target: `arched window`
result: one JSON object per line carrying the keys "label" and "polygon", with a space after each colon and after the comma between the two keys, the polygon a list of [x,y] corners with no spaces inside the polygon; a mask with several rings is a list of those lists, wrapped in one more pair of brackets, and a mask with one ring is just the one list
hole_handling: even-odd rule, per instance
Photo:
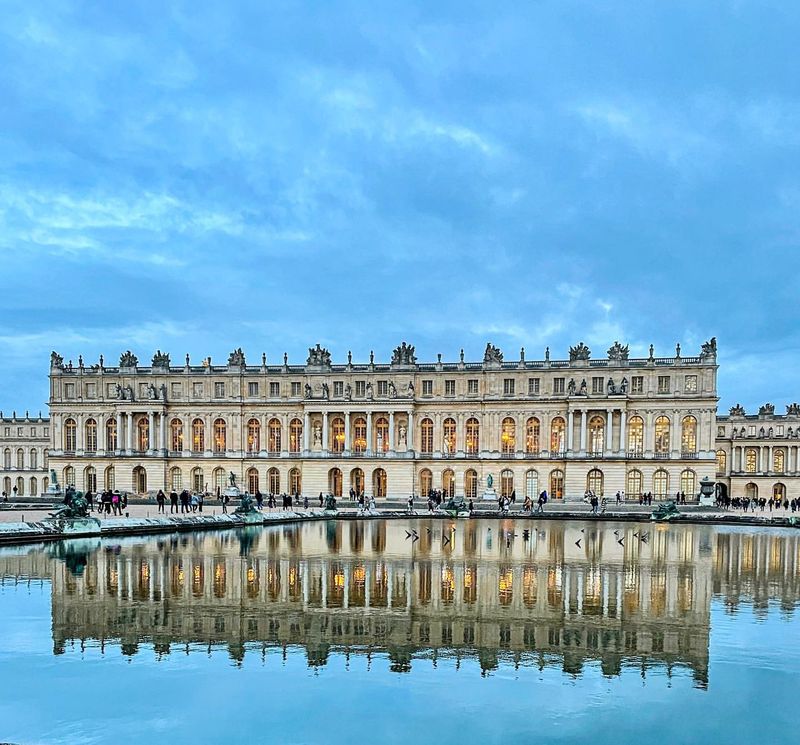
{"label": "arched window", "polygon": [[501,496],[509,498],[514,490],[514,477],[512,469],[503,469],[500,474],[500,492]]}
{"label": "arched window", "polygon": [[716,450],[716,471],[717,475],[725,475],[727,470],[727,453],[723,450]]}
{"label": "arched window", "polygon": [[587,489],[592,492],[598,497],[602,497],[604,493],[603,489],[604,487],[604,479],[603,472],[599,469],[591,469],[587,475]]}
{"label": "arched window", "polygon": [[114,451],[118,450],[118,440],[117,423],[115,418],[111,418],[107,420],[105,425],[106,429],[106,446],[108,451]]}
{"label": "arched window", "polygon": [[205,446],[204,432],[205,426],[202,419],[197,418],[192,421],[192,451],[196,453],[204,452]]}
{"label": "arched window", "polygon": [[277,494],[281,493],[280,476],[279,470],[275,467],[271,467],[268,471],[267,477],[268,481],[268,489],[271,494]]}
{"label": "arched window", "polygon": [[38,483],[36,477],[30,477],[30,490],[29,492],[31,496],[38,496]]}
{"label": "arched window", "polygon": [[342,497],[342,471],[338,468],[334,468],[329,471],[329,492],[333,494],[336,497]]}
{"label": "arched window", "polygon": [[477,486],[478,480],[477,471],[470,469],[465,472],[465,497],[468,499],[473,499],[477,498]]}
{"label": "arched window", "polygon": [[451,455],[455,453],[457,449],[457,427],[456,422],[453,418],[449,417],[443,421],[443,453],[446,455]]}
{"label": "arched window", "polygon": [[669,493],[669,475],[667,471],[663,469],[659,469],[655,471],[653,478],[653,492],[655,497],[661,499],[666,498]]}
{"label": "arched window", "polygon": [[697,419],[690,415],[683,418],[681,425],[681,451],[685,454],[693,454],[697,452]]}
{"label": "arched window", "polygon": [[133,475],[132,482],[135,493],[140,494],[147,494],[147,474],[145,469],[141,466],[136,466],[133,470],[132,477]]}
{"label": "arched window", "polygon": [[549,497],[555,499],[562,499],[564,491],[564,472],[560,469],[556,469],[550,472],[550,486]]}
{"label": "arched window", "polygon": [[85,422],[85,450],[89,452],[96,452],[97,448],[97,423],[95,419],[91,418]]}
{"label": "arched window", "polygon": [[364,472],[360,467],[352,469],[350,477],[351,487],[355,493],[356,497],[364,494]]}
{"label": "arched window", "polygon": [[97,493],[97,480],[95,468],[91,466],[89,466],[84,469],[84,490],[88,492]]}
{"label": "arched window", "polygon": [[443,493],[446,498],[455,497],[455,477],[454,472],[450,469],[445,469],[442,474],[442,485]]}
{"label": "arched window", "polygon": [[385,498],[387,495],[387,476],[386,471],[382,468],[376,468],[373,473],[373,494],[376,498],[381,497]]}
{"label": "arched window", "polygon": [[471,417],[466,421],[465,428],[465,453],[473,455],[478,454],[480,450],[480,426],[477,418]]}
{"label": "arched window", "polygon": [[302,491],[302,479],[300,469],[295,467],[290,470],[289,475],[289,481],[290,493],[293,495],[299,495]]}
{"label": "arched window", "polygon": [[4,468],[10,470],[11,466],[12,453],[10,448],[7,448],[4,450],[3,465]]}
{"label": "arched window", "polygon": [[627,424],[627,449],[629,454],[635,456],[642,456],[644,448],[644,422],[641,416],[632,416]]}
{"label": "arched window", "polygon": [[180,468],[176,466],[170,469],[170,487],[171,491],[180,492],[182,489],[182,472]]}
{"label": "arched window", "polygon": [[115,468],[112,464],[105,469],[104,478],[104,486],[105,490],[113,491],[115,488]]}
{"label": "arched window", "polygon": [[565,431],[566,425],[565,421],[562,417],[558,416],[551,421],[550,434],[550,452],[562,454],[565,450]]}
{"label": "arched window", "polygon": [[[249,453],[257,453],[261,450],[260,439],[260,422],[255,418],[250,418],[247,423],[247,433],[246,437],[247,451]],[[253,490],[251,493],[255,493]]]}
{"label": "arched window", "polygon": [[273,455],[277,455],[281,452],[282,440],[282,429],[280,421],[276,418],[272,417],[268,423],[268,452]]}
{"label": "arched window", "polygon": [[18,448],[16,453],[17,457],[17,470],[24,470],[24,451],[22,448]]}
{"label": "arched window", "polygon": [[170,423],[170,450],[174,452],[179,452],[183,450],[183,422],[179,419],[173,418]]}
{"label": "arched window", "polygon": [[786,496],[786,486],[782,483],[776,483],[773,487],[773,499],[780,502],[784,501]]}
{"label": "arched window", "polygon": [[754,499],[758,497],[758,487],[754,482],[749,482],[745,487],[745,496],[750,499]]}
{"label": "arched window", "polygon": [[343,419],[338,417],[333,420],[331,426],[331,452],[340,453],[344,451],[345,443],[345,428]]}
{"label": "arched window", "polygon": [[540,422],[538,418],[534,417],[530,417],[526,423],[525,450],[526,454],[538,454],[540,451]]}
{"label": "arched window", "polygon": [[32,448],[29,454],[29,461],[31,470],[38,470],[38,453],[36,449]]}
{"label": "arched window", "polygon": [[422,469],[419,474],[419,488],[420,496],[424,498],[428,497],[432,489],[432,475],[431,471],[427,469]]}
{"label": "arched window", "polygon": [[365,419],[361,417],[358,417],[354,420],[353,425],[352,450],[357,453],[362,453],[366,451],[367,445],[367,424]]}
{"label": "arched window", "polygon": [[655,421],[655,445],[654,452],[657,454],[668,454],[670,451],[670,421],[668,417],[664,416],[659,416]]}
{"label": "arched window", "polygon": [[74,419],[68,418],[64,423],[64,450],[70,452],[74,452],[76,448],[76,423]]}
{"label": "arched window", "polygon": [[213,433],[214,439],[213,444],[215,453],[224,453],[227,448],[227,429],[225,421],[221,418],[219,418],[214,421],[213,428]]}
{"label": "arched window", "polygon": [[604,448],[604,440],[605,422],[603,418],[599,416],[593,416],[589,421],[589,452],[596,454],[601,454]]}
{"label": "arched window", "polygon": [[299,419],[295,418],[291,420],[289,427],[289,453],[300,453],[303,445],[303,422]]}
{"label": "arched window", "polygon": [[537,499],[539,491],[538,473],[535,469],[531,469],[526,472],[526,488],[525,493],[526,497],[534,501]]}
{"label": "arched window", "polygon": [[374,448],[376,452],[381,453],[388,452],[389,448],[389,421],[384,417],[379,417],[375,423],[375,439]]}
{"label": "arched window", "polygon": [[690,469],[685,469],[681,472],[680,481],[680,491],[688,497],[691,498],[696,495],[696,473]]}
{"label": "arched window", "polygon": [[259,479],[259,474],[257,468],[253,467],[247,470],[247,491],[251,494],[255,494],[260,490]]}
{"label": "arched window", "polygon": [[643,493],[643,475],[641,471],[637,469],[633,469],[628,471],[626,479],[626,497],[634,499],[640,497]]}
{"label": "arched window", "polygon": [[24,496],[25,492],[25,482],[23,477],[19,476],[16,481],[17,491],[17,496]]}
{"label": "arched window", "polygon": [[426,454],[431,454],[433,451],[433,420],[426,418],[422,420],[420,428],[421,446],[421,453]]}
{"label": "arched window", "polygon": [[516,423],[513,418],[507,417],[502,420],[500,438],[501,452],[504,454],[511,454],[515,453],[516,447]]}
{"label": "arched window", "polygon": [[213,474],[213,481],[212,481],[215,492],[219,493],[227,487],[227,474],[224,468],[219,467],[214,469]]}
{"label": "arched window", "polygon": [[194,493],[201,493],[205,491],[205,483],[203,473],[201,467],[195,467],[191,473],[191,480],[190,484],[191,488]]}
{"label": "arched window", "polygon": [[147,417],[140,417],[137,424],[137,440],[138,450],[143,452],[149,449],[150,436],[149,425],[149,421]]}
{"label": "arched window", "polygon": [[776,449],[773,454],[773,471],[779,474],[783,474],[785,469],[785,453],[783,449]]}
{"label": "arched window", "polygon": [[745,454],[745,473],[756,473],[757,469],[757,453],[755,449],[746,449]]}
{"label": "arched window", "polygon": [[11,492],[11,481],[10,477],[6,476],[3,481],[3,490],[7,493],[5,494],[10,494]]}

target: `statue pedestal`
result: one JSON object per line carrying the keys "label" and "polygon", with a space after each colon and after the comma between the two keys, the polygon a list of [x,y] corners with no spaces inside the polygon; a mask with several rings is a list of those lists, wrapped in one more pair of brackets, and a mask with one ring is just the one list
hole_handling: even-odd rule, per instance
{"label": "statue pedestal", "polygon": [[234,515],[245,523],[248,524],[257,524],[259,525],[264,523],[264,515],[258,511],[253,512],[239,513],[234,512]]}
{"label": "statue pedestal", "polygon": [[100,535],[101,531],[101,524],[99,519],[88,517],[86,518],[57,518],[47,519],[43,521],[55,524],[61,533],[66,534]]}
{"label": "statue pedestal", "polygon": [[712,496],[708,496],[701,494],[699,497],[699,506],[710,507],[716,506],[715,500]]}
{"label": "statue pedestal", "polygon": [[496,502],[499,498],[497,493],[495,489],[492,487],[486,489],[483,493],[481,499],[485,501],[489,501],[490,500]]}
{"label": "statue pedestal", "polygon": [[240,499],[242,492],[238,487],[228,487],[223,490],[222,494],[232,499]]}

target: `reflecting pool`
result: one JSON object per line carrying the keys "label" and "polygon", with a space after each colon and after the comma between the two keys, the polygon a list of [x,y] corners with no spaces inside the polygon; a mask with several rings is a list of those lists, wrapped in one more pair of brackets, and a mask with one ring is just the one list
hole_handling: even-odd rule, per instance
{"label": "reflecting pool", "polygon": [[591,742],[739,743],[796,741],[794,703],[800,683],[799,625],[796,610],[800,593],[800,530],[542,521],[330,521],[184,536],[70,541],[61,544],[0,549],[0,680],[0,742],[226,742],[241,736],[257,743],[444,743]]}

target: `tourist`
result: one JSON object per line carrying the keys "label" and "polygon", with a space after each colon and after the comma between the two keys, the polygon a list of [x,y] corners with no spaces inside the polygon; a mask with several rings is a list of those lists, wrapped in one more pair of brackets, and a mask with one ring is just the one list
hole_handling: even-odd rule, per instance
{"label": "tourist", "polygon": [[469,511],[469,515],[472,516],[474,511],[474,503],[472,498],[470,498],[468,506]]}
{"label": "tourist", "polygon": [[256,501],[257,505],[257,508],[260,512],[263,508],[263,496],[259,489],[257,489],[255,496]]}
{"label": "tourist", "polygon": [[307,510],[309,506],[309,502],[308,497],[307,495],[304,495],[303,502],[303,508]]}
{"label": "tourist", "polygon": [[319,503],[320,509],[323,505],[323,495],[321,491],[319,494]]}
{"label": "tourist", "polygon": [[190,499],[190,508],[192,513],[196,513],[199,505],[198,496],[195,492]]}
{"label": "tourist", "polygon": [[199,492],[197,495],[197,501],[198,511],[201,512],[203,511],[204,498],[205,500],[204,494]]}
{"label": "tourist", "polygon": [[621,504],[621,495],[620,491],[617,491],[615,497],[617,506]]}
{"label": "tourist", "polygon": [[171,509],[170,513],[178,513],[178,496],[177,492],[173,489],[170,494]]}
{"label": "tourist", "polygon": [[166,498],[165,494],[163,490],[159,489],[156,496],[158,506],[157,513],[165,513],[165,506]]}
{"label": "tourist", "polygon": [[229,499],[230,498],[226,495],[222,495],[221,499],[222,511],[223,514],[227,514],[227,506]]}
{"label": "tourist", "polygon": [[411,494],[407,499],[407,510],[408,514],[414,514],[414,510],[413,497]]}
{"label": "tourist", "polygon": [[180,510],[181,514],[188,513],[189,511],[190,496],[189,491],[185,489],[181,492],[180,497],[181,508]]}
{"label": "tourist", "polygon": [[111,500],[112,511],[115,516],[119,513],[121,516],[121,511],[119,503],[119,496],[118,492],[113,492]]}

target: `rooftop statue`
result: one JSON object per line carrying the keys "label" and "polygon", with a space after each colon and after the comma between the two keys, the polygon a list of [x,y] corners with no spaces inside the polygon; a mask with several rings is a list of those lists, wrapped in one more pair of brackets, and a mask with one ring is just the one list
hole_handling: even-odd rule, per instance
{"label": "rooftop statue", "polygon": [[767,403],[759,408],[759,415],[774,415],[774,405],[770,403]]}
{"label": "rooftop statue", "polygon": [[314,347],[309,349],[309,352],[306,365],[310,366],[323,367],[330,367],[331,363],[331,355],[329,351],[318,344]]}
{"label": "rooftop statue", "polygon": [[622,346],[619,341],[615,341],[613,345],[608,349],[607,354],[609,360],[618,361],[627,361],[629,358],[629,345]]}
{"label": "rooftop statue", "polygon": [[239,347],[230,353],[228,360],[228,365],[231,366],[245,367],[246,363],[245,355],[241,347]]}
{"label": "rooftop statue", "polygon": [[732,416],[745,416],[746,413],[744,408],[738,403],[729,409],[729,414]]}
{"label": "rooftop statue", "polygon": [[501,364],[503,361],[503,354],[499,348],[489,343],[487,344],[484,356],[484,363],[492,363]]}
{"label": "rooftop statue", "polygon": [[570,362],[579,361],[588,361],[591,355],[591,351],[583,342],[579,342],[575,347],[570,347],[569,354]]}
{"label": "rooftop statue", "polygon": [[119,367],[124,367],[129,368],[138,366],[138,360],[137,356],[133,354],[129,349],[120,356]]}
{"label": "rooftop statue", "polygon": [[52,350],[50,361],[51,368],[63,369],[64,365],[63,356]]}
{"label": "rooftop statue", "polygon": [[168,353],[163,353],[159,350],[157,350],[152,359],[151,363],[152,367],[165,368],[169,368],[170,364],[170,357]]}
{"label": "rooftop statue", "polygon": [[415,353],[415,347],[412,345],[408,345],[404,340],[399,346],[394,349],[391,362],[392,365],[415,365],[417,360]]}
{"label": "rooftop statue", "polygon": [[701,349],[701,357],[716,356],[717,352],[717,346],[716,337],[712,337],[709,341],[702,344]]}
{"label": "rooftop statue", "polygon": [[800,415],[800,404],[796,403],[793,403],[786,406],[786,414],[795,416]]}

